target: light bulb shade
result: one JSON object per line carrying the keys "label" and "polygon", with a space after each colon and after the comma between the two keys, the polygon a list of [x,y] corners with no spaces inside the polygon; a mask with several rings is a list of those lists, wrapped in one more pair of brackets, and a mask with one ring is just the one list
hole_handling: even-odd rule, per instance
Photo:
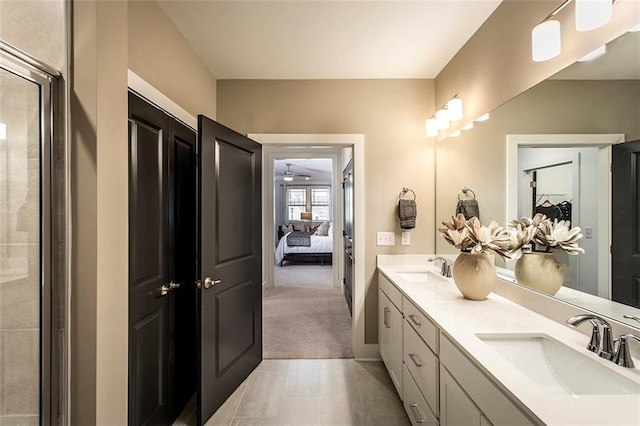
{"label": "light bulb shade", "polygon": [[437,136],[439,131],[438,127],[438,123],[436,119],[435,118],[431,118],[427,120],[426,121],[426,136],[431,137]]}
{"label": "light bulb shade", "polygon": [[560,22],[556,20],[549,20],[541,23],[532,29],[532,56],[534,61],[539,62],[551,59],[557,56],[561,50],[561,37]]}
{"label": "light bulb shade", "polygon": [[463,119],[463,109],[462,100],[459,98],[453,98],[447,102],[446,106],[449,113],[449,121],[455,121]]}
{"label": "light bulb shade", "polygon": [[284,176],[283,180],[288,182],[293,181],[293,178],[290,176]]}
{"label": "light bulb shade", "polygon": [[487,113],[479,117],[474,121],[478,122],[482,122],[488,120],[490,117],[490,113]]}
{"label": "light bulb shade", "polygon": [[300,212],[301,220],[307,221],[311,221],[312,219],[312,213],[310,212]]}
{"label": "light bulb shade", "polygon": [[579,31],[587,31],[595,29],[604,25],[610,21],[612,16],[612,0],[576,0],[575,5],[575,19],[576,29]]}
{"label": "light bulb shade", "polygon": [[436,112],[435,115],[437,121],[438,127],[438,129],[442,130],[443,129],[447,129],[449,126],[449,114],[447,110],[445,109],[441,109]]}
{"label": "light bulb shade", "polygon": [[7,136],[7,125],[4,123],[0,123],[0,140],[6,140]]}
{"label": "light bulb shade", "polygon": [[460,130],[456,130],[458,131],[455,131],[450,134],[449,133],[449,137],[457,137],[461,135],[461,131]]}
{"label": "light bulb shade", "polygon": [[471,122],[467,124],[460,129],[462,130],[468,130],[473,129],[474,125],[473,122]]}

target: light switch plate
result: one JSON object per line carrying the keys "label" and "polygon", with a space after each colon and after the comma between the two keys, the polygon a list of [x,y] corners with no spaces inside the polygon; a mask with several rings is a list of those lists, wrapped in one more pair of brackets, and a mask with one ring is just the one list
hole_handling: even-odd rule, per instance
{"label": "light switch plate", "polygon": [[585,227],[584,230],[584,235],[586,239],[592,239],[593,235],[593,228],[591,227]]}
{"label": "light switch plate", "polygon": [[402,235],[401,244],[404,245],[409,245],[411,244],[410,239],[410,231],[402,231]]}
{"label": "light switch plate", "polygon": [[391,246],[395,245],[395,236],[394,232],[377,232],[377,245],[380,246],[387,245],[391,245]]}

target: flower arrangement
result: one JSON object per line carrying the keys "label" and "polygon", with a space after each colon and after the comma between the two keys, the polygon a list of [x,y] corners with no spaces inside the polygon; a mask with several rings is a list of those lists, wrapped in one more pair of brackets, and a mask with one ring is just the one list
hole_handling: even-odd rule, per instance
{"label": "flower arrangement", "polygon": [[437,229],[447,242],[457,248],[464,252],[469,252],[473,254],[480,254],[490,250],[504,258],[510,258],[509,252],[511,245],[510,233],[502,228],[494,220],[487,226],[483,226],[477,216],[466,220],[463,214],[460,213],[453,217],[451,221],[442,221],[443,227]]}
{"label": "flower arrangement", "polygon": [[509,249],[513,258],[519,258],[522,254],[532,252],[534,248],[533,245],[547,247],[544,251],[549,252],[553,249],[558,248],[570,255],[577,255],[585,251],[578,246],[577,241],[583,236],[579,227],[570,228],[570,221],[558,221],[556,218],[553,222],[543,214],[539,213],[532,218],[524,217],[518,220],[512,220],[509,226],[511,229],[509,232],[511,241],[511,245]]}

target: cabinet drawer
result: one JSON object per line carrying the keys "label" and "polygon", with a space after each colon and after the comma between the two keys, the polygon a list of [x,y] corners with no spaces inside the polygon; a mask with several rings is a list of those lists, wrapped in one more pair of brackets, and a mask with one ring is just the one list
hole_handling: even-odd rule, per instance
{"label": "cabinet drawer", "polygon": [[438,341],[438,330],[434,323],[433,323],[405,297],[403,304],[405,317],[409,323],[427,344],[432,351],[436,354],[439,354]]}
{"label": "cabinet drawer", "polygon": [[394,285],[382,274],[378,272],[378,284],[379,288],[384,292],[392,303],[403,313],[402,301],[403,297],[399,289]]}
{"label": "cabinet drawer", "polygon": [[403,404],[412,425],[439,425],[438,419],[431,411],[428,405],[419,390],[416,384],[405,366],[403,368],[403,386],[404,400]]}
{"label": "cabinet drawer", "polygon": [[435,355],[424,342],[409,323],[405,319],[404,326],[404,362],[406,366],[422,394],[425,398],[433,413],[437,416],[439,415],[438,386],[439,366],[438,359]]}
{"label": "cabinet drawer", "polygon": [[498,425],[502,424],[515,425],[530,425],[535,423],[516,406],[497,386],[494,382],[487,378],[447,336],[443,334],[440,339],[440,363],[446,368],[474,402],[486,416],[491,423]]}

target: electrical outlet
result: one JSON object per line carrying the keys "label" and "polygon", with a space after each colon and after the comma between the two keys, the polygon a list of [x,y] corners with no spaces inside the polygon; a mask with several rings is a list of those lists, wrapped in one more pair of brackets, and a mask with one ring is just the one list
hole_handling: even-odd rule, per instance
{"label": "electrical outlet", "polygon": [[586,239],[592,239],[593,235],[593,231],[592,227],[585,227],[584,230],[584,235]]}
{"label": "electrical outlet", "polygon": [[387,245],[391,245],[391,246],[395,245],[395,236],[394,232],[377,232],[377,245],[380,246]]}
{"label": "electrical outlet", "polygon": [[404,245],[409,245],[411,244],[410,239],[410,231],[402,231],[402,235],[401,244]]}

